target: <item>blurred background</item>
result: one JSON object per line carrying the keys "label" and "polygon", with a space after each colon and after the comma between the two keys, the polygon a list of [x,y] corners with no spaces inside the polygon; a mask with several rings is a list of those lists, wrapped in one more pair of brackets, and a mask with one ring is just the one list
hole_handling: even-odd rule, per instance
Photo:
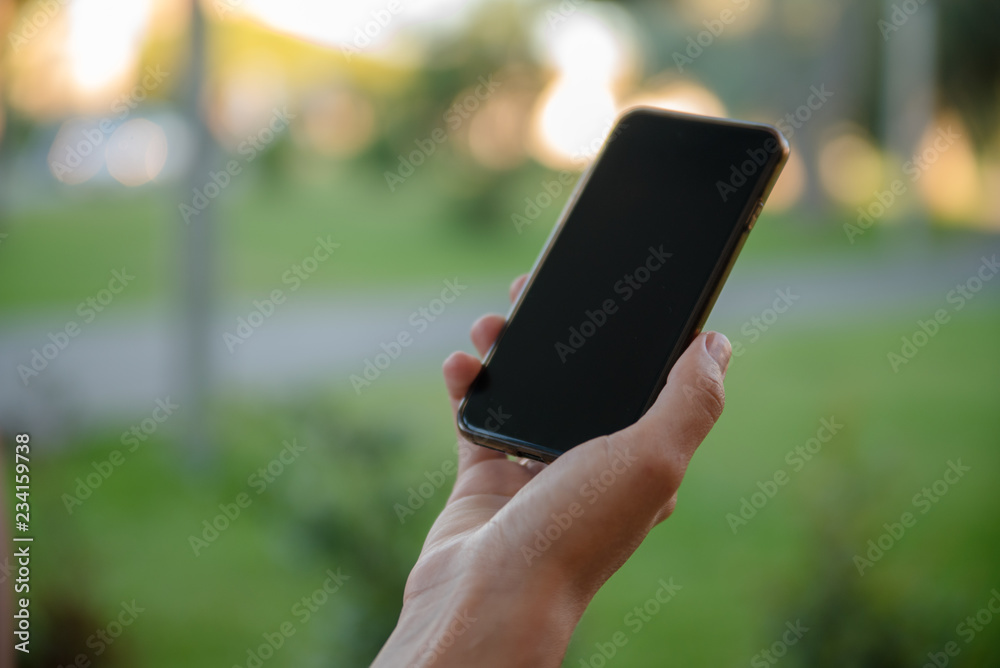
{"label": "blurred background", "polygon": [[[574,635],[566,666],[756,665],[919,666],[955,642],[949,665],[997,665],[1000,646],[998,551],[996,478],[1000,471],[1000,280],[995,257],[1000,248],[1000,5],[982,0],[921,1],[717,0],[602,2],[587,0],[203,0],[8,0],[0,3],[4,42],[0,86],[0,420],[8,474],[14,433],[32,437],[32,650],[18,665],[150,666],[349,666],[369,663],[395,624],[406,575],[450,487],[455,441],[439,367],[450,350],[470,349],[467,328],[481,313],[506,311],[509,280],[529,270],[575,182],[621,110],[636,103],[776,123],[793,145],[791,158],[709,322],[734,343],[726,412],[689,471],[677,512],[602,589]],[[669,604],[655,600],[661,580],[681,587]],[[608,643],[619,631],[627,641],[608,658]],[[9,588],[15,570],[6,558],[0,576]],[[389,345],[405,332],[412,346]]]}

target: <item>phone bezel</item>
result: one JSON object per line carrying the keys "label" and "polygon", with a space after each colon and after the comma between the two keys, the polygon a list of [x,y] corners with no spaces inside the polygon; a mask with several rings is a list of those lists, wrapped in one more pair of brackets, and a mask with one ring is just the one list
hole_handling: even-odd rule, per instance
{"label": "phone bezel", "polygon": [[[789,157],[790,149],[787,141],[778,129],[767,124],[689,114],[651,107],[637,106],[625,110],[615,122],[609,136],[594,159],[584,171],[562,210],[553,229],[533,265],[525,284],[506,315],[506,323],[511,322],[532,285],[541,267],[566,223],[571,212],[616,133],[632,115],[650,114],[700,122],[715,125],[762,130],[772,135],[781,150],[781,155],[767,174],[761,173],[754,183],[754,190],[711,274],[685,327],[687,344],[700,332],[759,214]],[[465,418],[465,409],[470,396],[467,392],[458,409],[456,422],[460,433],[470,442],[512,455],[550,463],[564,453],[513,438],[503,436],[469,425]],[[647,412],[665,385],[670,371],[681,353],[676,353],[666,363],[656,386],[641,413]],[[483,359],[483,367],[488,366],[506,331],[506,324]]]}

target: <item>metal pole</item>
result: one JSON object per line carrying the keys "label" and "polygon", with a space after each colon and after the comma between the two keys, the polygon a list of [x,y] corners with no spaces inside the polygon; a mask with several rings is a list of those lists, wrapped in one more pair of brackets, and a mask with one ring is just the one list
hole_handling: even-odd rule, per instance
{"label": "metal pole", "polygon": [[[215,375],[211,351],[213,309],[215,302],[215,228],[211,207],[207,207],[188,223],[178,214],[175,218],[180,229],[179,260],[177,268],[180,289],[181,315],[179,380],[181,413],[184,417],[183,435],[190,466],[203,469],[213,463],[215,452],[211,401]],[[213,164],[215,145],[202,116],[201,95],[205,79],[205,22],[197,0],[191,0],[190,43],[190,57],[184,103],[185,115],[195,136],[195,153],[188,173],[187,184],[181,202],[191,202],[193,190],[203,186],[207,167]]]}
{"label": "metal pole", "polygon": [[[894,27],[893,17],[899,22],[898,30],[885,29],[882,78],[883,112],[881,122],[883,139],[889,154],[900,160],[899,164],[893,166],[894,172],[888,175],[890,181],[901,177],[898,169],[901,164],[910,160],[918,149],[924,132],[934,120],[937,24],[938,11],[934,0],[915,5],[918,9],[911,14],[901,13],[898,1],[886,0],[883,4],[883,19]],[[916,187],[912,187],[906,216],[912,228],[925,230],[930,226],[926,208],[918,205],[915,196]]]}

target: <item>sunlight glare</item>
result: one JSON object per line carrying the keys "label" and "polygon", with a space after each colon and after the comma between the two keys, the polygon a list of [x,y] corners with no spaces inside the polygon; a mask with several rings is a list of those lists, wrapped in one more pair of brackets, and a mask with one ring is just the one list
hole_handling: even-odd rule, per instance
{"label": "sunlight glare", "polygon": [[114,84],[131,71],[137,60],[142,41],[147,30],[152,8],[152,0],[74,0],[69,7],[69,31],[67,50],[75,83],[85,92],[96,92]]}

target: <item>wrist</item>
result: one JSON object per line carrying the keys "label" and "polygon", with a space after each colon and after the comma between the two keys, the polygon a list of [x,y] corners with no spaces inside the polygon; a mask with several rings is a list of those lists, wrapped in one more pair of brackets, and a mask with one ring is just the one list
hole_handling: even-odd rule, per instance
{"label": "wrist", "polygon": [[586,601],[578,601],[557,578],[501,581],[493,573],[492,577],[470,576],[450,582],[447,591],[433,589],[418,593],[406,601],[396,627],[374,665],[436,666],[493,666],[522,665],[559,667],[573,631],[586,607]]}

